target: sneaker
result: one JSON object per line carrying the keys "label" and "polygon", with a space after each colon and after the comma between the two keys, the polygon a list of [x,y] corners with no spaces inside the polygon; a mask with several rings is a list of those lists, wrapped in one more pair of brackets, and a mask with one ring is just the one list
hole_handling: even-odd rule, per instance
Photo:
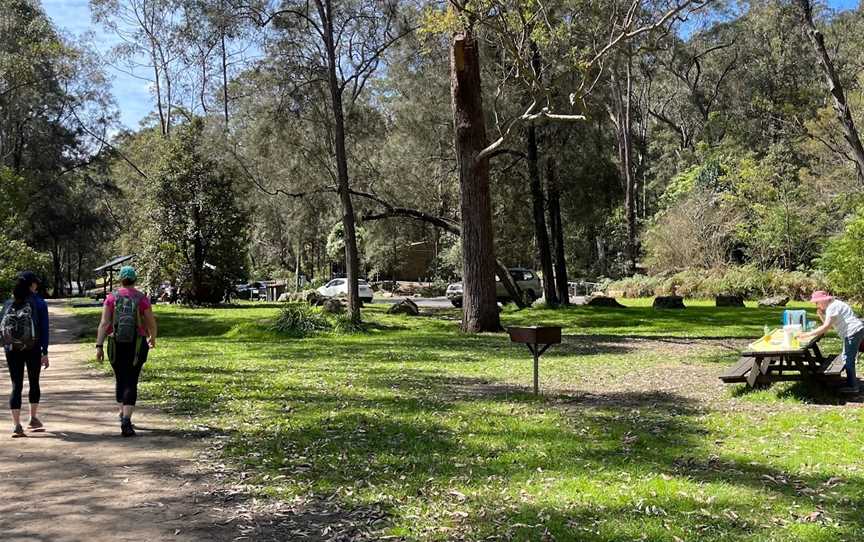
{"label": "sneaker", "polygon": [[[118,414],[118,419],[122,426],[123,421],[123,417],[122,413],[120,414]],[[130,423],[133,429],[136,427],[134,423],[131,422],[131,419],[130,422]]]}
{"label": "sneaker", "polygon": [[123,418],[121,422],[121,435],[124,437],[133,437],[137,435],[134,430],[130,418]]}
{"label": "sneaker", "polygon": [[28,430],[35,432],[40,432],[44,431],[44,426],[39,419],[35,417],[31,417],[28,426]]}
{"label": "sneaker", "polygon": [[12,435],[12,438],[18,438],[25,437],[26,435],[23,428],[20,424],[19,424],[14,427]]}

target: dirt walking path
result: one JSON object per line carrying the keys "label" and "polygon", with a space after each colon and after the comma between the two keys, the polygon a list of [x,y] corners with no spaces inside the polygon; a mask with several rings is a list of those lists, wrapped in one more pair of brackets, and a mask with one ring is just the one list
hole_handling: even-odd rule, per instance
{"label": "dirt walking path", "polygon": [[[0,379],[0,489],[0,540],[7,542],[127,541],[234,540],[237,536],[236,528],[224,519],[224,513],[208,494],[206,479],[195,469],[194,458],[197,444],[174,427],[165,416],[144,407],[134,416],[139,438],[120,438],[112,379],[97,375],[83,363],[93,353],[92,345],[75,343],[81,329],[64,304],[51,302],[50,307],[52,334],[51,367],[43,373],[40,415],[47,432],[29,434],[28,438],[11,439],[11,420],[5,412],[10,385],[4,362]],[[26,379],[22,419],[27,419]]]}

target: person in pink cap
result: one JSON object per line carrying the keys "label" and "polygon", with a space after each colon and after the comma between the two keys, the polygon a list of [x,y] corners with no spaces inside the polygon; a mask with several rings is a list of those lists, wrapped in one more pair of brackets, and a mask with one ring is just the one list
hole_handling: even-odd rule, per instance
{"label": "person in pink cap", "polygon": [[848,304],[831,296],[827,291],[814,291],[810,300],[817,305],[817,313],[822,321],[822,325],[811,332],[801,334],[800,339],[807,340],[813,337],[820,337],[833,327],[844,343],[843,354],[848,385],[840,390],[849,393],[859,393],[859,386],[856,376],[856,363],[859,347],[864,337],[864,325]]}

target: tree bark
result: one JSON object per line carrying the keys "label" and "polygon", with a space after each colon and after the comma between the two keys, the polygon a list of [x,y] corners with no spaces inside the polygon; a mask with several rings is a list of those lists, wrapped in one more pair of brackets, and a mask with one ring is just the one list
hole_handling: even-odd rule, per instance
{"label": "tree bark", "polygon": [[636,198],[636,182],[633,164],[632,117],[632,57],[628,54],[625,67],[625,80],[622,88],[622,82],[614,70],[610,71],[613,105],[609,115],[616,129],[616,135],[619,159],[619,171],[625,194],[625,217],[627,230],[626,251],[627,266],[626,274],[631,275],[635,272],[637,257]]}
{"label": "tree bark", "polygon": [[559,300],[562,305],[569,305],[569,284],[566,266],[564,239],[560,207],[560,187],[555,174],[555,166],[554,161],[550,159],[547,163],[547,186],[549,219],[551,231],[553,249],[555,258],[555,283]]}
{"label": "tree bark", "polygon": [[597,231],[595,235],[595,243],[597,254],[597,270],[599,276],[607,276],[608,272],[607,257],[606,244],[601,232]]}
{"label": "tree bark", "polygon": [[343,212],[342,220],[344,232],[346,275],[348,283],[348,312],[353,323],[359,323],[361,319],[358,282],[359,278],[359,258],[356,235],[354,210],[351,196],[348,172],[342,89],[339,84],[337,73],[337,61],[332,17],[333,12],[330,0],[315,0],[323,26],[323,34],[328,64],[328,80],[334,120],[334,141],[337,172],[337,186]]}
{"label": "tree bark", "polygon": [[301,261],[303,245],[302,242],[298,238],[296,257],[295,264],[295,292],[299,292],[301,287],[300,280]]}
{"label": "tree bark", "polygon": [[227,63],[227,55],[225,39],[225,28],[220,26],[221,50],[222,86],[222,92],[225,129],[228,130],[229,124],[228,86]]}
{"label": "tree bark", "polygon": [[532,197],[534,229],[543,275],[543,290],[547,305],[556,306],[558,302],[554,280],[554,271],[548,233],[545,216],[545,202],[538,161],[538,149],[535,125],[529,125],[527,129],[527,160],[530,188]]}
{"label": "tree bark", "polygon": [[528,307],[528,305],[525,301],[525,297],[523,292],[516,281],[513,278],[506,266],[496,259],[495,264],[496,273],[509,297],[520,309]]}
{"label": "tree bark", "polygon": [[83,284],[83,258],[82,247],[79,246],[77,252],[76,281],[79,287],[78,294],[83,296],[86,292],[86,289]]}
{"label": "tree bark", "polygon": [[864,182],[864,148],[852,116],[851,110],[846,100],[844,89],[835,69],[833,62],[826,49],[824,37],[816,26],[813,16],[813,8],[811,0],[796,0],[803,13],[804,24],[809,38],[817,54],[820,68],[824,75],[827,88],[832,97],[834,110],[842,127],[844,138],[850,147],[858,175],[859,181]]}
{"label": "tree bark", "polygon": [[59,242],[55,238],[52,249],[52,257],[54,285],[53,298],[58,298],[63,296],[62,258]]}
{"label": "tree bark", "polygon": [[201,239],[196,236],[196,238],[193,243],[193,264],[191,267],[191,284],[192,300],[198,303],[206,302],[205,292],[203,290],[203,268],[204,259],[203,248]]}
{"label": "tree bark", "polygon": [[451,92],[455,134],[455,144],[460,184],[463,275],[463,315],[462,328],[464,332],[500,331],[501,327],[496,301],[494,243],[489,180],[489,167],[487,159],[477,160],[477,156],[488,145],[485,124],[481,89],[479,46],[470,26],[465,30],[454,34],[451,41]]}
{"label": "tree bark", "polygon": [[[74,291],[72,283],[72,276],[71,253],[70,243],[66,243],[66,247],[65,262],[67,282],[69,286],[69,290],[68,291],[70,296],[74,295]],[[64,289],[65,291],[65,284]]]}

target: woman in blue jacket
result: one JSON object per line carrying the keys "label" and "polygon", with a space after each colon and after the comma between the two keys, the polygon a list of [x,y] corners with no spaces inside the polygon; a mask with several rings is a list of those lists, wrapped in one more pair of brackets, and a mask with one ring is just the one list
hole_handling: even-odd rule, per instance
{"label": "woman in blue jacket", "polygon": [[20,420],[20,413],[22,402],[24,373],[26,368],[29,384],[30,421],[27,428],[32,431],[44,431],[44,426],[37,416],[41,393],[39,382],[41,369],[49,367],[48,349],[49,339],[49,321],[47,303],[36,293],[40,282],[34,273],[27,271],[20,274],[13,290],[13,297],[5,303],[0,321],[0,328],[8,367],[12,383],[12,389],[9,403],[14,425],[12,436],[14,438],[26,436]]}

